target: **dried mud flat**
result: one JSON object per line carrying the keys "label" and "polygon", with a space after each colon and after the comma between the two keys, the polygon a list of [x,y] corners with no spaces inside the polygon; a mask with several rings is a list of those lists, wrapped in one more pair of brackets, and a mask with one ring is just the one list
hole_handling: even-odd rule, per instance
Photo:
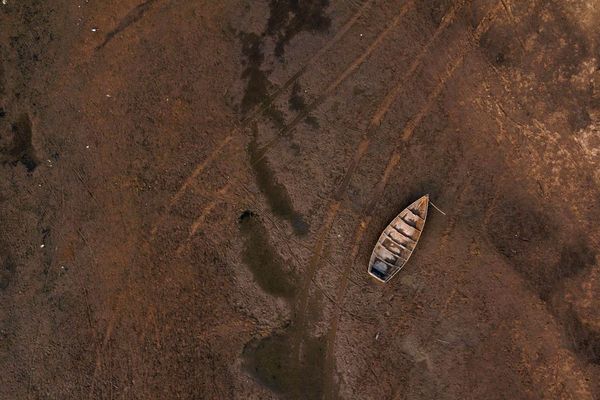
{"label": "dried mud flat", "polygon": [[[0,399],[591,399],[600,398],[600,269],[599,265],[600,215],[600,7],[596,1],[436,0],[179,1],[43,2],[6,0],[0,8]],[[371,249],[381,230],[403,207],[426,192],[447,216],[432,211],[418,247],[406,268],[388,285],[375,284],[365,273]]]}

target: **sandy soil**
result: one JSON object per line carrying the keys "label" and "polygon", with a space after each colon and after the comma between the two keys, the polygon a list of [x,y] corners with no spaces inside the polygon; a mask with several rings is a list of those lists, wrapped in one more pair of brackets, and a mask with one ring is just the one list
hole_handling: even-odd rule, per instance
{"label": "sandy soil", "polygon": [[[460,0],[142,1],[6,1],[0,5],[0,399],[600,399],[600,241],[600,4],[584,0]],[[378,234],[401,209],[426,192],[447,215],[431,211],[421,242],[406,268],[389,285],[376,284],[365,271]]]}

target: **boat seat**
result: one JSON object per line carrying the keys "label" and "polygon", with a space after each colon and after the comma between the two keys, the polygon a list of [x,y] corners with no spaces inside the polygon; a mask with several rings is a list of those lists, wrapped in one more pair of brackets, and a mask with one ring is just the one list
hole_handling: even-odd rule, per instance
{"label": "boat seat", "polygon": [[385,231],[386,235],[392,238],[395,242],[400,244],[406,248],[411,251],[414,249],[416,242],[411,238],[400,232],[392,227],[388,227]]}
{"label": "boat seat", "polygon": [[420,231],[411,226],[404,221],[401,217],[397,217],[392,221],[391,225],[398,231],[402,233],[414,241],[418,240],[420,235]]}
{"label": "boat seat", "polygon": [[402,265],[405,261],[405,259],[383,247],[380,243],[377,243],[374,250],[374,254],[380,259],[386,262],[391,265],[398,266]]}
{"label": "boat seat", "polygon": [[423,230],[425,221],[418,215],[414,213],[411,210],[407,209],[404,212],[400,214],[403,221],[407,223],[407,224],[420,231],[422,231]]}
{"label": "boat seat", "polygon": [[384,236],[380,242],[383,247],[395,254],[404,259],[408,259],[411,253],[411,251],[404,246],[394,241],[393,239],[386,235],[382,235]]}

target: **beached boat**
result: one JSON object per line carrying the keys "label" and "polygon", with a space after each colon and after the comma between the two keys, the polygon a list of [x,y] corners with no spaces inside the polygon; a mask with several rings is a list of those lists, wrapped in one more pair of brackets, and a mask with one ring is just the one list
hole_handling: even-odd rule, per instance
{"label": "beached boat", "polygon": [[412,254],[420,238],[426,220],[429,203],[429,195],[425,195],[414,202],[400,212],[388,226],[384,229],[377,242],[371,256],[368,269],[368,273],[381,282],[388,282],[406,263]]}

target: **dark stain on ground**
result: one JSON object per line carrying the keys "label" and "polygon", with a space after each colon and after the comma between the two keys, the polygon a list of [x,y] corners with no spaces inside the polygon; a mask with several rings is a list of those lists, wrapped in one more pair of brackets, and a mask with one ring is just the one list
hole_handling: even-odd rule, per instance
{"label": "dark stain on ground", "polygon": [[437,0],[435,1],[424,2],[420,4],[419,3],[419,7],[425,7],[429,8],[429,14],[431,18],[435,25],[439,25],[449,9],[449,8],[453,6],[453,0]]}
{"label": "dark stain on ground", "polygon": [[138,5],[129,12],[118,24],[114,29],[108,32],[104,40],[101,44],[96,47],[96,50],[102,49],[104,47],[117,35],[119,34],[128,27],[141,19],[151,6],[156,0],[147,0],[142,3]]}
{"label": "dark stain on ground", "polygon": [[[522,258],[526,252],[530,250],[532,246],[541,245],[552,249],[551,243],[556,244],[556,239],[554,233],[559,229],[549,216],[528,205],[529,200],[516,198],[504,198],[498,199],[495,211],[491,216],[486,228],[493,244],[499,252],[508,258]],[[535,281],[532,276],[528,275],[533,269],[517,266],[520,272],[528,277],[529,281]]]}
{"label": "dark stain on ground", "polygon": [[243,255],[243,259],[245,263],[250,269],[256,281],[265,292],[278,297],[290,298],[294,296],[295,292],[295,277],[284,269],[285,262],[272,247],[268,238],[268,233],[258,217],[252,212],[248,213],[244,212],[239,219],[241,231],[245,238],[245,245]]}
{"label": "dark stain on ground", "polygon": [[238,222],[242,223],[244,221],[249,218],[254,217],[256,214],[250,210],[245,210],[239,215],[238,220]]}
{"label": "dark stain on ground", "polygon": [[247,79],[247,84],[241,104],[241,110],[244,115],[258,105],[267,105],[263,113],[274,122],[278,128],[283,127],[284,123],[283,113],[270,103],[269,91],[275,86],[269,81],[266,72],[261,69],[264,59],[263,49],[265,38],[272,37],[275,41],[274,56],[282,58],[284,54],[284,48],[294,36],[303,31],[316,32],[325,32],[331,24],[330,18],[325,13],[329,0],[272,0],[269,2],[270,12],[265,31],[261,34],[240,32],[240,38],[242,42],[242,52],[246,59],[246,67],[242,74],[242,78]]}
{"label": "dark stain on ground", "polygon": [[[302,90],[300,85],[298,81],[293,83],[291,95],[288,101],[288,106],[291,111],[302,112],[306,110],[307,108],[306,100],[302,94]],[[313,115],[308,115],[305,120],[308,125],[315,129],[319,127],[318,121]]]}
{"label": "dark stain on ground", "polygon": [[326,349],[326,341],[324,337],[315,337],[309,334],[307,327],[315,321],[321,310],[319,298],[315,297],[304,312],[307,318],[299,318],[297,284],[299,280],[296,275],[284,269],[284,260],[272,246],[268,237],[268,232],[258,216],[250,210],[245,210],[238,218],[245,243],[243,259],[252,272],[255,280],[264,291],[274,296],[285,298],[294,309],[292,321],[288,321],[282,328],[267,337],[247,343],[243,351],[245,369],[260,383],[287,398],[296,399],[318,399],[322,397],[324,381],[324,368]]}
{"label": "dark stain on ground", "polygon": [[7,137],[2,137],[0,148],[0,159],[4,163],[9,163],[14,166],[21,162],[30,173],[38,166],[38,159],[32,144],[32,126],[28,114],[23,114],[12,124],[10,132]]}
{"label": "dark stain on ground", "polygon": [[261,383],[270,389],[290,399],[321,399],[323,394],[323,373],[326,351],[326,344],[325,337],[314,337],[305,335],[300,360],[297,359],[293,339],[297,333],[294,326],[290,326],[281,333],[277,333],[264,339],[251,342],[244,348],[244,360],[245,368]]}
{"label": "dark stain on ground", "polygon": [[4,290],[7,289],[11,281],[15,271],[15,265],[10,258],[6,258],[2,263],[0,267],[0,290]]}
{"label": "dark stain on ground", "polygon": [[570,307],[566,312],[562,312],[560,316],[566,331],[566,336],[571,342],[570,344],[580,357],[589,362],[600,366],[600,332],[595,331],[584,325],[575,312]]}
{"label": "dark stain on ground", "polygon": [[304,235],[308,233],[309,228],[302,215],[293,209],[292,202],[286,188],[277,181],[271,168],[263,152],[259,147],[257,141],[257,134],[255,126],[253,137],[247,149],[251,165],[259,188],[266,197],[272,211],[276,215],[290,222],[294,231],[298,235]]}
{"label": "dark stain on ground", "polygon": [[275,56],[280,57],[284,56],[285,47],[295,35],[303,31],[316,32],[323,32],[328,30],[331,24],[330,18],[324,13],[329,4],[329,0],[271,0],[269,4],[270,10],[270,15],[267,25],[266,34],[275,38],[276,42],[274,52]]}
{"label": "dark stain on ground", "polygon": [[550,267],[541,270],[543,277],[540,281],[544,282],[540,289],[540,296],[544,301],[548,301],[553,293],[563,281],[576,275],[588,268],[594,265],[596,254],[587,244],[584,238],[582,237],[577,240],[564,246],[560,254],[560,258],[558,263]]}
{"label": "dark stain on ground", "polygon": [[570,308],[566,309],[561,290],[567,280],[594,267],[597,253],[588,243],[584,235],[570,235],[568,239],[564,239],[565,235],[559,233],[569,228],[560,226],[549,216],[537,211],[524,200],[509,199],[505,198],[498,201],[498,211],[490,220],[487,227],[492,242],[500,253],[507,257],[514,269],[521,275],[561,324],[567,338],[571,340],[574,349],[580,358],[589,362],[600,364],[600,334],[583,324],[575,312]]}
{"label": "dark stain on ground", "polygon": [[[270,97],[269,92],[274,89],[266,74],[261,68],[264,58],[262,50],[262,37],[252,33],[241,33],[240,38],[242,42],[242,52],[246,59],[246,66],[242,73],[242,78],[247,80],[245,91],[241,103],[241,111],[244,115],[251,111],[258,106],[268,104]],[[285,123],[284,114],[271,103],[268,107],[264,107],[263,115],[271,120],[277,128],[282,128]]]}

